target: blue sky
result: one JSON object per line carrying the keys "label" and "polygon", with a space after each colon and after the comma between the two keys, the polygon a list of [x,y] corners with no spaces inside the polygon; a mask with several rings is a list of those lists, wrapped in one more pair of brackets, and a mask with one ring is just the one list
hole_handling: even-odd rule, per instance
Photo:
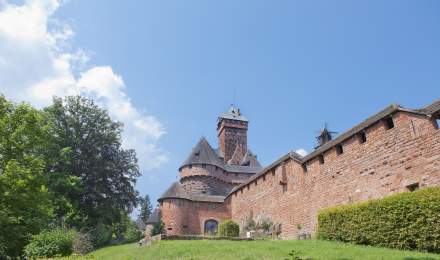
{"label": "blue sky", "polygon": [[[143,175],[137,185],[142,194],[149,194],[154,200],[177,178],[177,169],[203,134],[213,146],[217,146],[216,131],[216,120],[219,113],[226,111],[235,98],[235,102],[250,121],[248,140],[250,147],[265,166],[289,151],[303,148],[310,152],[314,148],[316,132],[327,122],[332,130],[342,132],[392,103],[397,103],[409,108],[418,108],[440,98],[440,1],[434,1],[188,1],[98,1],[72,0],[62,3],[47,17],[69,25],[74,34],[67,43],[69,50],[82,49],[87,55],[87,67],[100,66],[111,66],[113,72],[123,79],[125,95],[140,114],[153,118],[162,130],[159,138],[151,138],[156,150],[168,158],[156,167],[142,167]],[[81,69],[72,69],[72,74],[77,77],[82,73]]]}

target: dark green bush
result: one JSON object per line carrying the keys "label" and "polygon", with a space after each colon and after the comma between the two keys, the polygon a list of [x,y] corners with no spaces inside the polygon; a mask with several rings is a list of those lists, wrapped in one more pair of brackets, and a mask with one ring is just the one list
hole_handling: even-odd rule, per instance
{"label": "dark green bush", "polygon": [[403,193],[387,197],[383,199],[365,202],[357,204],[343,206],[325,209],[321,211],[318,217],[318,238],[329,240],[334,240],[367,245],[381,246],[400,249],[411,249],[440,253],[440,188],[427,188],[411,193]]}
{"label": "dark green bush", "polygon": [[24,253],[26,257],[31,259],[38,258],[47,258],[61,256],[66,256],[70,255],[73,251],[72,250],[73,241],[75,234],[75,232],[71,230],[70,231],[62,229],[56,229],[52,230],[46,230],[37,235],[32,236],[30,243],[25,247]]}
{"label": "dark green bush", "polygon": [[239,225],[231,220],[226,220],[220,224],[218,229],[219,231],[218,235],[222,237],[238,237],[239,235]]}
{"label": "dark green bush", "polygon": [[111,241],[112,237],[112,232],[111,227],[108,226],[101,223],[100,223],[90,232],[92,236],[94,245],[96,247],[101,247],[107,245]]}

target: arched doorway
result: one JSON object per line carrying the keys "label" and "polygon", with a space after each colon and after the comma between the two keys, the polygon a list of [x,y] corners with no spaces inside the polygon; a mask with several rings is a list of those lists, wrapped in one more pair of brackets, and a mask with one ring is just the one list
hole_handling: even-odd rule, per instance
{"label": "arched doorway", "polygon": [[217,233],[218,221],[211,219],[207,220],[206,220],[204,224],[204,234],[207,235],[215,235]]}

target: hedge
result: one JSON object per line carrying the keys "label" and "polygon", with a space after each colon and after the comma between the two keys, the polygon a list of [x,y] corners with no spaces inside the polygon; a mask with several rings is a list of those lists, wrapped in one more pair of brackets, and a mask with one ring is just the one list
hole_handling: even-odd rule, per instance
{"label": "hedge", "polygon": [[328,240],[334,240],[359,244],[388,247],[392,248],[424,251],[440,253],[440,188],[427,188],[421,190],[409,193],[402,193],[381,199],[355,204],[330,208],[320,211],[318,218],[318,227],[317,234],[318,238]]}

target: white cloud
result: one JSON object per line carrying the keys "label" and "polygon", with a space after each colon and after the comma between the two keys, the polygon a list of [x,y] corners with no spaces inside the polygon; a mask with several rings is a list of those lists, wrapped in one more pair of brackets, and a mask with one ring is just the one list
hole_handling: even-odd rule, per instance
{"label": "white cloud", "polygon": [[52,97],[80,94],[94,98],[101,105],[106,108],[114,119],[124,123],[123,146],[129,148],[135,148],[138,155],[139,163],[142,170],[150,170],[163,164],[168,158],[167,153],[160,149],[158,142],[165,132],[161,123],[154,117],[141,112],[134,106],[127,94],[125,85],[122,77],[114,72],[110,66],[98,66],[85,69],[90,58],[82,49],[73,50],[69,49],[69,41],[75,34],[69,25],[53,18],[53,14],[60,6],[60,0],[30,0],[21,5],[14,4],[0,0],[0,92],[17,101],[26,100],[39,107],[50,104]]}
{"label": "white cloud", "polygon": [[304,149],[301,148],[301,149],[296,150],[295,152],[304,157],[305,156],[309,153]]}

